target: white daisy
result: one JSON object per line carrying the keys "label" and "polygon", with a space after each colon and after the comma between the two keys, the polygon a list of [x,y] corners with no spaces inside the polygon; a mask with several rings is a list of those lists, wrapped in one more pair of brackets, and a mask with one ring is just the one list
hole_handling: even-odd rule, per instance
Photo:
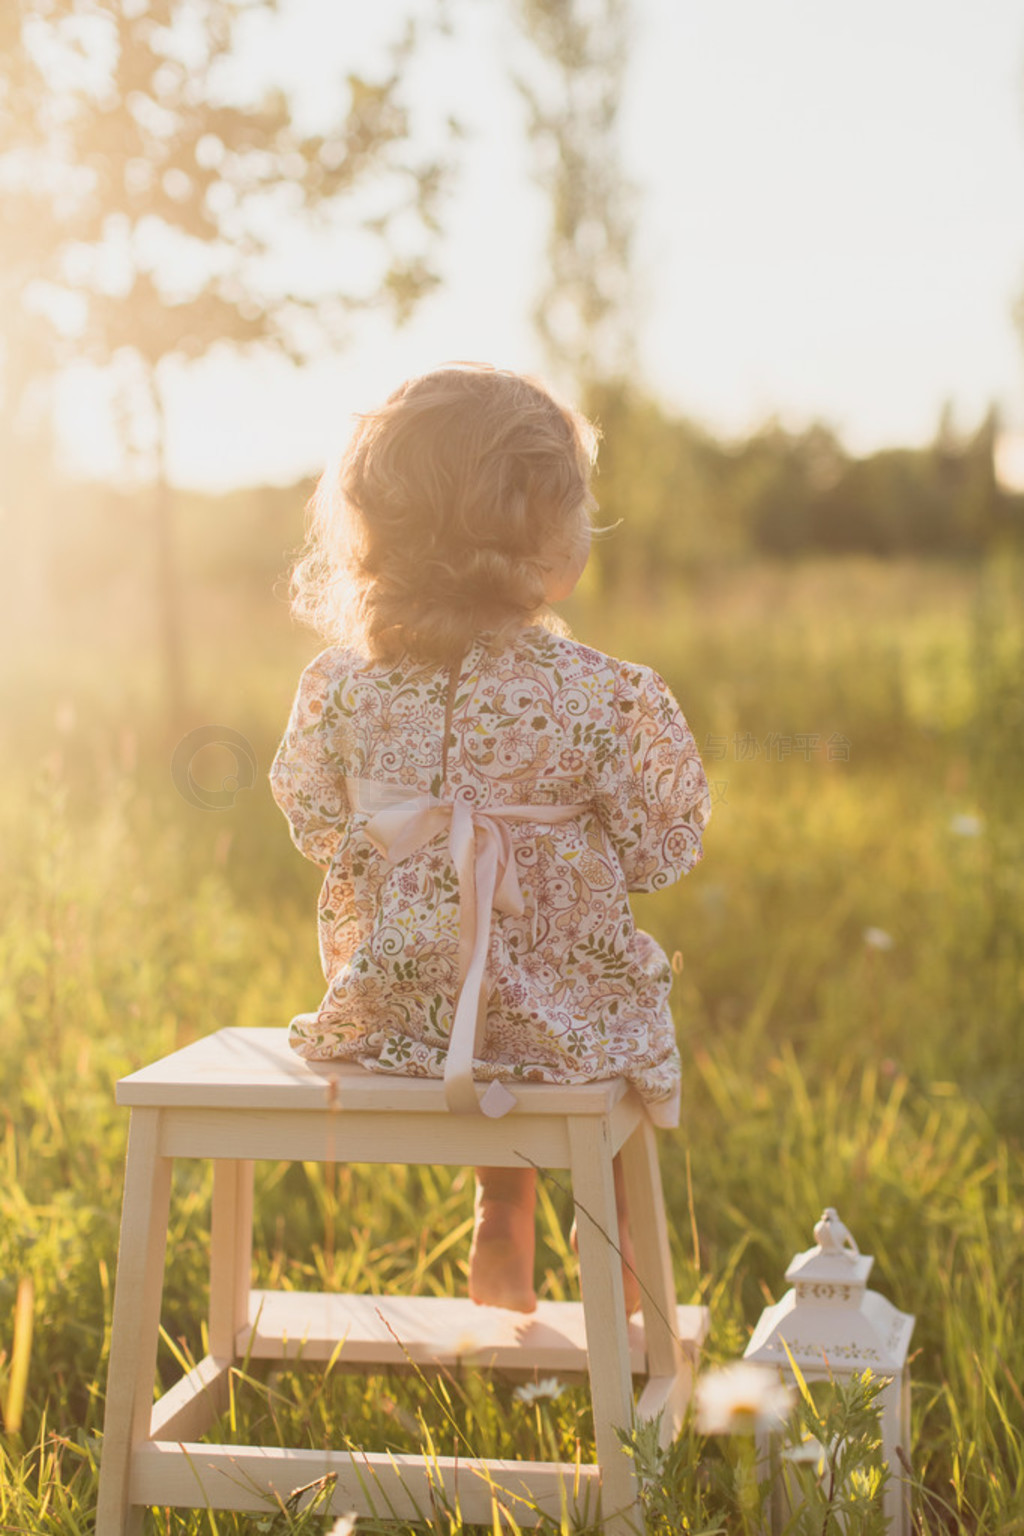
{"label": "white daisy", "polygon": [[781,1428],[793,1405],[794,1395],[791,1388],[782,1383],[773,1369],[741,1361],[704,1374],[697,1383],[696,1393],[698,1430],[703,1434],[747,1434]]}
{"label": "white daisy", "polygon": [[562,1383],[556,1377],[549,1377],[533,1383],[526,1383],[516,1388],[513,1395],[519,1401],[528,1405],[541,1400],[554,1400],[558,1398],[564,1389]]}

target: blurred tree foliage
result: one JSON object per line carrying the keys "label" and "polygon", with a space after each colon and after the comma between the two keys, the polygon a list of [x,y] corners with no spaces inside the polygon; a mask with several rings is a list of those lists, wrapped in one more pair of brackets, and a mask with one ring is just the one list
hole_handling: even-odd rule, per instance
{"label": "blurred tree foliage", "polygon": [[[121,370],[124,438],[155,484],[157,608],[170,723],[183,717],[185,685],[170,496],[165,466],[165,373],[170,360],[193,360],[218,345],[271,348],[297,361],[342,338],[352,308],[384,303],[401,320],[436,280],[431,261],[444,165],[412,154],[402,78],[418,36],[411,24],[396,44],[385,76],[372,80],[339,71],[336,113],[314,132],[299,128],[291,100],[270,82],[246,92],[238,64],[246,25],[274,8],[270,0],[11,0],[0,11],[0,459],[6,499],[39,504],[26,494],[45,442],[50,385],[62,366],[83,360]],[[339,259],[331,267],[302,260],[303,245],[314,228]]]}
{"label": "blurred tree foliage", "polygon": [[530,46],[528,67],[515,78],[528,109],[527,130],[535,151],[535,176],[549,200],[548,266],[535,309],[535,323],[553,369],[567,380],[604,435],[597,488],[603,526],[622,524],[622,534],[598,541],[593,561],[602,590],[658,586],[709,564],[761,554],[787,557],[806,552],[972,555],[1021,524],[1021,500],[1000,490],[994,467],[999,421],[993,408],[974,434],[958,435],[948,409],[942,413],[934,443],[926,450],[889,449],[861,459],[850,457],[828,427],[818,424],[793,434],[774,421],[745,440],[727,445],[667,410],[637,387],[631,236],[638,198],[621,161],[618,127],[630,46],[631,0],[512,0],[513,11]]}
{"label": "blurred tree foliage", "polygon": [[1001,489],[994,466],[999,422],[993,409],[975,432],[958,436],[944,411],[934,443],[922,449],[889,448],[863,458],[850,457],[828,427],[817,424],[794,434],[774,421],[744,440],[727,445],[627,385],[612,383],[590,387],[587,406],[604,431],[596,491],[602,526],[622,523],[622,533],[596,542],[594,559],[603,590],[670,582],[708,565],[759,555],[786,557],[809,553],[866,553],[884,557],[908,554],[969,557],[1024,528],[1024,498]]}
{"label": "blurred tree foliage", "polygon": [[514,77],[527,108],[527,131],[535,153],[535,178],[549,201],[548,265],[534,311],[534,322],[552,368],[585,392],[592,381],[627,377],[634,364],[631,244],[637,195],[622,167],[618,143],[618,121],[629,57],[629,0],[511,0],[514,13],[530,46],[530,66]]}

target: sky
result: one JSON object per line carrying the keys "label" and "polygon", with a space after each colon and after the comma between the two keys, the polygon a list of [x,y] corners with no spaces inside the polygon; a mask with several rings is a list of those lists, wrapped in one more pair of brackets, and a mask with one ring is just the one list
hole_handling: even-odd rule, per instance
{"label": "sky", "polygon": [[[660,400],[725,438],[741,436],[774,416],[792,429],[823,420],[854,453],[930,441],[945,401],[962,431],[971,430],[995,401],[1005,425],[1000,465],[1007,482],[1024,484],[1024,344],[1013,326],[1013,304],[1024,291],[1024,8],[1010,0],[633,0],[632,48],[621,128],[625,168],[638,187],[636,230],[637,348],[643,382]],[[523,56],[503,0],[453,0],[454,39],[423,52],[409,79],[408,94],[423,135],[449,110],[469,125],[459,176],[444,208],[443,285],[396,334],[377,316],[358,323],[346,350],[302,371],[270,359],[216,357],[174,372],[170,380],[170,467],[177,484],[213,489],[268,482],[286,484],[318,471],[344,441],[352,412],[378,403],[401,379],[451,359],[472,358],[543,373],[545,363],[528,318],[541,279],[547,209],[530,176],[530,157],[508,64]],[[279,19],[253,31],[239,80],[283,76],[313,122],[347,68],[373,64],[406,12],[405,0],[282,0]],[[104,381],[83,368],[66,386],[62,408],[74,468],[109,474],[117,462]]]}

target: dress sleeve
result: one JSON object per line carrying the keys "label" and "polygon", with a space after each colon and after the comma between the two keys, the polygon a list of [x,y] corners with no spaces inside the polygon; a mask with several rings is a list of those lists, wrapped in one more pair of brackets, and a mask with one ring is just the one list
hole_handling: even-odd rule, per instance
{"label": "dress sleeve", "polygon": [[331,702],[331,694],[338,681],[336,669],[330,666],[331,652],[321,653],[302,674],[284,737],[278,749],[270,773],[270,785],[275,801],[288,819],[292,840],[304,856],[326,870],[340,843],[350,815],[344,771],[337,738],[338,715]]}
{"label": "dress sleeve", "polygon": [[604,765],[597,784],[597,809],[615,848],[631,891],[654,891],[671,884],[690,871],[702,856],[702,835],[711,813],[709,788],[694,738],[680,709],[664,681],[648,668],[624,664],[616,672],[613,705],[617,746]]}

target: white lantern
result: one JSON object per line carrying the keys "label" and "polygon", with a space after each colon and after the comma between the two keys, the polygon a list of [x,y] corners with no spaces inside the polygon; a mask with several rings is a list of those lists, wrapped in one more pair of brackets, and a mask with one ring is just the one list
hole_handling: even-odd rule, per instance
{"label": "white lantern", "polygon": [[[910,1457],[910,1387],[907,1355],[915,1317],[899,1312],[886,1298],[865,1288],[874,1257],[862,1253],[833,1208],[827,1208],[814,1229],[816,1246],[794,1257],[784,1276],[793,1286],[778,1303],[764,1310],[745,1352],[745,1359],[778,1367],[789,1380],[793,1375],[787,1350],[807,1382],[846,1378],[869,1368],[877,1376],[893,1378],[878,1396],[882,1455],[890,1470],[885,1493],[885,1516],[891,1536],[910,1536],[909,1490],[896,1453],[899,1446]],[[767,1436],[759,1437],[759,1457],[767,1463],[771,1452]],[[773,1522],[780,1517],[773,1500]]]}

